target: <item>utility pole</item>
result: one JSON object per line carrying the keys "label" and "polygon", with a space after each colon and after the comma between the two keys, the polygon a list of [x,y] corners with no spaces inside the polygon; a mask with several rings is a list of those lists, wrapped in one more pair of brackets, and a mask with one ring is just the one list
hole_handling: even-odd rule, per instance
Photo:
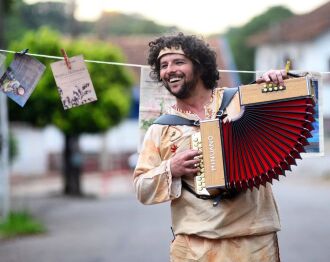
{"label": "utility pole", "polygon": [[[5,219],[7,218],[9,211],[9,176],[9,142],[8,121],[7,100],[7,96],[2,92],[0,92],[0,218]],[[5,49],[4,23],[4,14],[5,16],[4,7],[4,0],[0,0],[0,49]],[[0,78],[2,75],[2,71],[0,66]]]}

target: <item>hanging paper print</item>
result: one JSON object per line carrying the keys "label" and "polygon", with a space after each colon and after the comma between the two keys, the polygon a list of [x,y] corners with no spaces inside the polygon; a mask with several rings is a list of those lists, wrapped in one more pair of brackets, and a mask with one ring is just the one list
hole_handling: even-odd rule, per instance
{"label": "hanging paper print", "polygon": [[45,66],[37,60],[28,55],[24,54],[15,54],[14,60],[12,62],[0,79],[0,90],[6,94],[10,98],[22,107],[23,107],[32,93],[45,69]]}
{"label": "hanging paper print", "polygon": [[70,58],[69,61],[62,61],[56,62],[51,64],[51,68],[55,79],[60,96],[64,109],[68,109],[92,102],[97,100],[96,94],[88,71],[86,66],[82,55],[81,55]]}

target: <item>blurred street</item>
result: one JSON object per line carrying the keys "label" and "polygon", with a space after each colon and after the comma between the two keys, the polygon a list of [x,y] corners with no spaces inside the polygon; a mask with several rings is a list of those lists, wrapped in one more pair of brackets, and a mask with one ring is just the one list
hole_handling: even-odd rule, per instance
{"label": "blurred street", "polygon": [[[53,176],[33,181],[16,182],[12,188],[12,207],[20,210],[25,209],[29,210],[46,225],[48,232],[42,235],[9,240],[0,240],[0,246],[1,262],[128,262],[132,261],[151,262],[164,262],[169,261],[168,257],[169,247],[172,237],[170,226],[170,214],[168,204],[164,204],[152,206],[144,206],[137,201],[133,192],[131,174],[118,174],[108,175],[93,174],[84,176],[83,183],[83,189],[87,196],[81,199],[64,197],[60,195],[61,185],[60,177]],[[275,182],[273,186],[274,191],[280,211],[282,226],[282,230],[279,235],[281,259],[285,262],[328,262],[330,255],[330,178],[328,174],[329,168],[323,165],[329,161],[328,157],[306,159],[298,164],[299,168],[294,168],[293,172]],[[323,172],[322,175],[314,176],[318,172]]]}

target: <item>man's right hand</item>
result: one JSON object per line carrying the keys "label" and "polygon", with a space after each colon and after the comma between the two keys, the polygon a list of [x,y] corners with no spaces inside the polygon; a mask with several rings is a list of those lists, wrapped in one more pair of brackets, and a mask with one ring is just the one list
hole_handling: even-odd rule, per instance
{"label": "man's right hand", "polygon": [[170,162],[170,166],[172,177],[180,177],[185,175],[192,176],[196,175],[199,170],[200,170],[199,166],[200,160],[199,156],[201,155],[201,152],[195,150],[190,149],[176,154],[171,158]]}

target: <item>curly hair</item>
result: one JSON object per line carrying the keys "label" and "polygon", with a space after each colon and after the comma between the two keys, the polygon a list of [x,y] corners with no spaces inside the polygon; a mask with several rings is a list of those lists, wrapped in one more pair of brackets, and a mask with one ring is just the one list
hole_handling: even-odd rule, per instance
{"label": "curly hair", "polygon": [[153,41],[149,42],[149,50],[148,63],[151,67],[152,71],[151,74],[151,78],[158,81],[161,81],[160,76],[160,65],[158,57],[160,51],[165,48],[177,47],[177,48],[181,47],[187,57],[192,60],[194,67],[194,72],[200,72],[202,81],[208,89],[212,89],[216,87],[219,79],[219,73],[217,69],[216,58],[216,53],[209,46],[204,40],[200,39],[193,35],[186,36],[182,32],[174,36],[164,36],[160,37]]}

